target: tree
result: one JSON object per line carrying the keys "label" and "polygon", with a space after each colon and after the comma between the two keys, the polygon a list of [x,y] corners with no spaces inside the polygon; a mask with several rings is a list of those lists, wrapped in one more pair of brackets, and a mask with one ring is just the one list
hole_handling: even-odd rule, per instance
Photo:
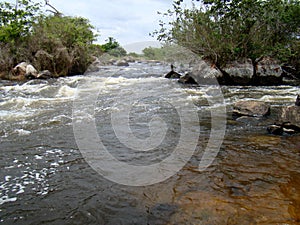
{"label": "tree", "polygon": [[15,42],[29,35],[31,26],[35,23],[38,17],[40,12],[40,8],[41,4],[39,3],[34,3],[29,0],[21,0],[16,2],[16,5],[6,2],[0,2],[0,42],[8,43],[9,42]]}
{"label": "tree", "polygon": [[0,72],[8,71],[15,65],[20,62],[25,61],[31,62],[38,70],[49,70],[55,75],[60,76],[65,75],[82,74],[86,70],[92,59],[92,54],[96,51],[100,51],[92,44],[96,37],[93,32],[94,28],[87,19],[80,17],[72,17],[64,16],[46,0],[46,5],[52,9],[54,15],[50,14],[43,15],[41,3],[33,3],[33,0],[18,0],[16,5],[6,2],[0,3],[1,8],[0,13]]}
{"label": "tree", "polygon": [[176,18],[171,23],[160,22],[161,29],[153,33],[157,36],[158,40],[171,41],[177,44],[185,47],[221,67],[231,61],[241,58],[251,58],[254,63],[260,56],[269,55],[276,57],[282,60],[290,58],[293,54],[292,44],[299,41],[300,33],[300,2],[297,0],[271,0],[267,1],[255,0],[205,0],[198,4],[193,1],[193,7],[189,8],[182,7],[183,0],[179,1],[173,1],[173,9],[164,14],[166,16],[171,16]]}
{"label": "tree", "polygon": [[127,53],[125,49],[122,47],[120,45],[113,37],[109,37],[106,44],[101,45],[102,50],[107,53],[108,53],[113,56],[117,57],[126,56]]}

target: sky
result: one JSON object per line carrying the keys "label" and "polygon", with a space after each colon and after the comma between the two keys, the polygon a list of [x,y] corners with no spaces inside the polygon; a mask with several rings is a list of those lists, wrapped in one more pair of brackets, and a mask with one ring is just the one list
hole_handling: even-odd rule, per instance
{"label": "sky", "polygon": [[163,18],[157,14],[157,11],[164,12],[172,8],[172,0],[87,0],[49,0],[49,3],[55,7],[59,11],[68,16],[80,16],[89,19],[91,24],[97,29],[100,35],[98,39],[97,43],[102,44],[110,37],[114,38],[129,52],[139,52],[146,47],[153,46],[158,47],[159,45],[154,37],[152,37],[148,34],[159,28],[159,20]]}

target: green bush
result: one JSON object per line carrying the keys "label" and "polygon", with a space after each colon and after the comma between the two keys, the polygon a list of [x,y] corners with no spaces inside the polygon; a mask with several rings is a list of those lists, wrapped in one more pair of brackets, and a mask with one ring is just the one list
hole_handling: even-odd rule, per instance
{"label": "green bush", "polygon": [[92,55],[101,53],[100,47],[92,44],[96,37],[93,32],[94,28],[87,19],[80,17],[72,17],[64,16],[58,13],[54,15],[42,15],[41,4],[28,0],[19,0],[17,6],[6,2],[0,3],[1,8],[0,13],[0,57],[0,72],[7,72],[15,65],[20,62],[25,61],[32,63],[38,70],[50,70],[54,75],[61,76],[77,74],[83,74],[92,60]]}
{"label": "green bush", "polygon": [[[35,53],[34,55],[39,51],[44,51],[49,54],[48,61],[49,61],[48,65],[55,74],[60,75],[71,75],[81,73],[83,73],[91,62],[91,56],[94,49],[92,44],[95,39],[95,36],[92,31],[93,28],[87,19],[79,17],[47,16],[49,17],[41,17],[38,23],[33,26],[33,31],[28,44],[30,46],[31,52]],[[58,69],[57,67],[61,67],[61,63],[65,68]],[[37,68],[42,70],[48,68]],[[65,49],[65,51],[61,50]]]}

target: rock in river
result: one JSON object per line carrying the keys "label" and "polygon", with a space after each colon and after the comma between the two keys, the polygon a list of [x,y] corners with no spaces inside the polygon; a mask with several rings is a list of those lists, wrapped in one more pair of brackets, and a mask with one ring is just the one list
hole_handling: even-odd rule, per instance
{"label": "rock in river", "polygon": [[175,66],[171,65],[171,71],[165,75],[165,78],[174,79],[178,79],[182,76],[180,74],[174,71],[174,67]]}
{"label": "rock in river", "polygon": [[283,108],[282,107],[281,113],[279,117],[279,122],[277,122],[272,125],[268,126],[267,130],[270,134],[281,135],[286,133],[287,134],[291,134],[300,133],[300,107],[298,106],[288,106]]}
{"label": "rock in river", "polygon": [[264,102],[258,101],[240,101],[236,103],[235,103],[233,107],[233,115],[236,117],[245,116],[256,117],[260,117],[265,116],[270,114],[270,105]]}

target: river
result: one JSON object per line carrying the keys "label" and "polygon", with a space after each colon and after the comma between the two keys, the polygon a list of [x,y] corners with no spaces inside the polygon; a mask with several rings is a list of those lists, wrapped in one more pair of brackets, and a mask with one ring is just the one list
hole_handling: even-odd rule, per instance
{"label": "river", "polygon": [[[266,87],[216,86],[185,86],[178,84],[176,80],[165,79],[162,75],[168,72],[169,65],[154,63],[131,63],[129,67],[106,66],[91,74],[46,80],[33,80],[23,83],[8,81],[0,81],[0,224],[208,224],[300,224],[300,136],[274,136],[267,133],[266,126],[276,120],[276,113],[281,106],[293,105],[299,88],[291,86]],[[264,101],[271,104],[271,117],[242,122],[233,120],[231,114],[232,104],[238,101],[251,99]],[[217,96],[223,101],[211,101]],[[205,156],[208,151],[210,157]]]}

